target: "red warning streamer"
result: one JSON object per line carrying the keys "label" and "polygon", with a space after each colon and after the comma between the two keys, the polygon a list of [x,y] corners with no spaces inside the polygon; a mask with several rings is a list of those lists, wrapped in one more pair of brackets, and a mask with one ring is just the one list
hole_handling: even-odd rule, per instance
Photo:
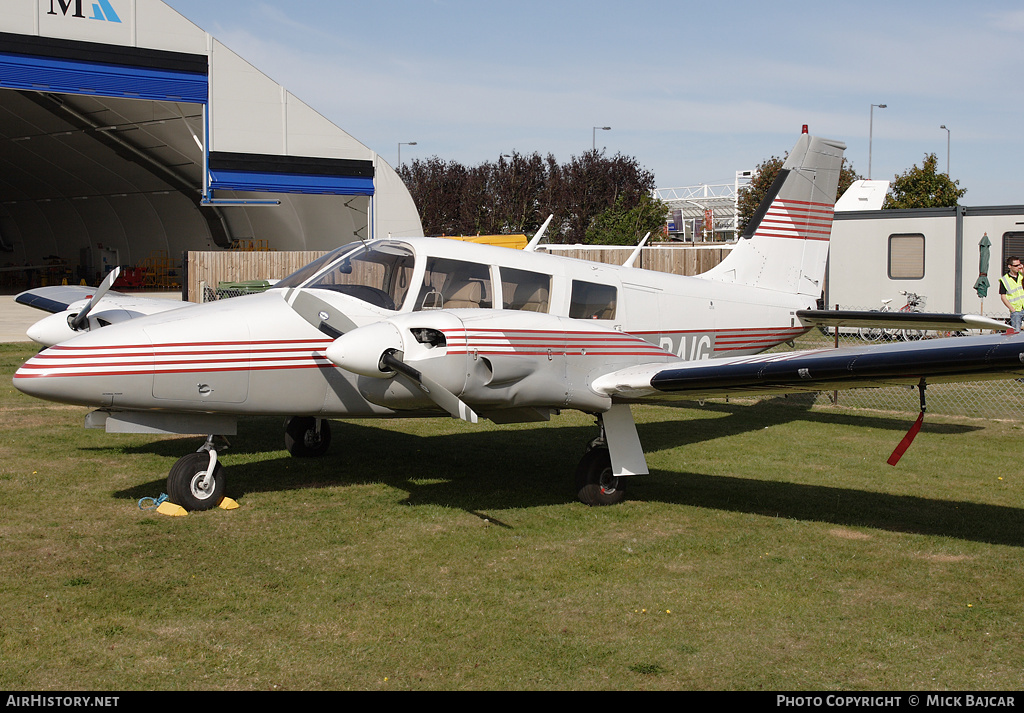
{"label": "red warning streamer", "polygon": [[890,466],[895,466],[909,447],[920,430],[922,425],[926,409],[926,380],[922,377],[918,384],[920,403],[920,412],[916,421],[890,456],[887,462]]}
{"label": "red warning streamer", "polygon": [[923,422],[924,415],[924,411],[921,411],[916,421],[895,449],[887,461],[888,465],[895,466],[909,447],[920,430]]}

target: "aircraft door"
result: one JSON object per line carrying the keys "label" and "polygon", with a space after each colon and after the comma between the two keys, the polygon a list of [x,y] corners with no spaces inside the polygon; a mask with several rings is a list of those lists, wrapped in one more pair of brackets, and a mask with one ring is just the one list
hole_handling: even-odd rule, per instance
{"label": "aircraft door", "polygon": [[212,324],[207,339],[197,340],[196,335],[204,332],[194,319],[180,319],[145,328],[154,350],[154,367],[153,398],[192,404],[200,403],[219,404],[244,402],[248,399],[249,377],[253,345],[250,341],[249,327],[245,320],[223,318]]}

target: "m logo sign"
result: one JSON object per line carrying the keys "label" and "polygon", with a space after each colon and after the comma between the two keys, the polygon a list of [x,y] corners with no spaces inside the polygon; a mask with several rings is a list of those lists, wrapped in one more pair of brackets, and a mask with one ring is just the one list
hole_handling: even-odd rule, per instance
{"label": "m logo sign", "polygon": [[50,9],[47,14],[52,15],[60,14],[77,18],[88,19],[117,23],[122,22],[109,0],[97,0],[91,3],[91,10],[92,14],[88,16],[83,13],[83,0],[49,0]]}

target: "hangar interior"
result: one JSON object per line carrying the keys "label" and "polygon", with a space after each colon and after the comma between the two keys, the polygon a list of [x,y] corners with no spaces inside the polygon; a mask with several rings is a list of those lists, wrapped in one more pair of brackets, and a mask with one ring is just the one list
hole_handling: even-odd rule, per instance
{"label": "hangar interior", "polygon": [[[75,5],[39,0],[16,0],[25,12],[0,19],[0,289],[10,292],[41,284],[95,284],[115,265],[129,268],[127,275],[138,274],[139,287],[178,288],[183,251],[228,249],[321,250],[379,234],[422,234],[414,205],[396,173],[384,161],[159,0],[134,0],[120,8],[119,24],[132,23],[133,46],[112,42],[123,34],[95,42],[98,23],[74,16]],[[160,34],[160,26],[176,30]]]}

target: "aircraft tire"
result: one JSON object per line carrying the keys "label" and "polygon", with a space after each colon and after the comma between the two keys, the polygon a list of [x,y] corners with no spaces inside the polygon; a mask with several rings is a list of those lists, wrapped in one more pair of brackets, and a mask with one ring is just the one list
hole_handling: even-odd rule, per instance
{"label": "aircraft tire", "polygon": [[585,454],[578,464],[576,471],[576,481],[577,495],[580,501],[589,506],[602,506],[618,504],[625,499],[625,478],[613,476],[609,450],[605,447],[594,447]]}
{"label": "aircraft tire", "polygon": [[168,496],[170,501],[189,511],[199,511],[208,510],[218,506],[223,498],[226,484],[225,470],[219,461],[213,470],[213,484],[203,489],[200,484],[209,466],[210,456],[206,451],[186,455],[179,459],[170,470],[167,483]]}
{"label": "aircraft tire", "polygon": [[329,421],[322,421],[320,432],[316,432],[316,419],[312,417],[291,417],[286,421],[285,434],[285,447],[293,457],[319,457],[325,455],[331,443],[331,433]]}

